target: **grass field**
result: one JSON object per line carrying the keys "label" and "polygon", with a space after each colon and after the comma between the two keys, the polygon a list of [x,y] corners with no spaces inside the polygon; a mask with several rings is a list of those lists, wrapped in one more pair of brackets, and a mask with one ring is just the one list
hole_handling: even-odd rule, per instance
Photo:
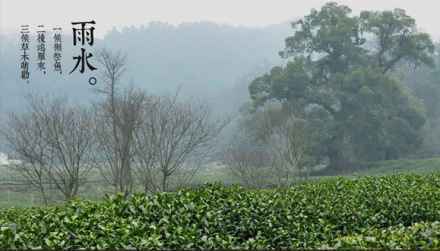
{"label": "grass field", "polygon": [[416,173],[420,174],[429,173],[433,172],[440,171],[440,158],[431,158],[429,159],[418,159],[414,160],[408,159],[384,161],[371,163],[367,164],[367,169],[353,173],[357,176],[374,175],[385,175],[403,173]]}

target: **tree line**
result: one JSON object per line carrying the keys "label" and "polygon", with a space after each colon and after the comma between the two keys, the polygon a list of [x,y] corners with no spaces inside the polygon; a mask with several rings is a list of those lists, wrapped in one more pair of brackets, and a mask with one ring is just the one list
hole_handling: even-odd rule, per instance
{"label": "tree line", "polygon": [[[402,9],[387,11],[363,11],[356,16],[348,6],[331,2],[292,23],[293,34],[285,39],[285,47],[279,55],[287,61],[284,65],[274,67],[267,73],[257,77],[249,83],[249,99],[241,108],[225,146],[219,146],[217,141],[221,132],[231,120],[213,118],[206,104],[181,100],[178,95],[158,96],[146,94],[143,90],[123,87],[121,78],[126,69],[126,59],[122,54],[103,50],[98,54],[105,86],[97,91],[102,100],[88,107],[71,106],[63,99],[30,98],[28,112],[19,115],[12,114],[3,133],[11,151],[22,162],[14,167],[45,195],[44,187],[40,182],[47,178],[53,181],[67,200],[76,195],[82,179],[96,169],[116,191],[129,195],[139,184],[146,192],[169,191],[171,179],[184,169],[184,174],[176,179],[182,184],[190,180],[202,162],[218,160],[243,184],[250,187],[260,187],[269,185],[284,186],[309,177],[320,170],[331,174],[340,174],[366,162],[404,158],[424,148],[434,136],[427,133],[427,126],[439,125],[434,110],[429,104],[436,104],[436,96],[431,92],[422,100],[419,94],[440,75],[430,70],[436,63],[435,45],[428,34],[419,31],[415,20]],[[429,73],[421,77],[412,70],[417,68]]]}
{"label": "tree line", "polygon": [[[20,160],[10,166],[40,192],[44,202],[48,204],[48,196],[44,183],[48,181],[54,184],[56,189],[62,194],[65,200],[69,200],[78,195],[79,188],[92,172],[97,172],[118,192],[128,195],[134,191],[136,185],[141,185],[145,192],[168,191],[171,177],[184,168],[184,175],[191,176],[204,158],[209,158],[212,151],[212,144],[222,129],[227,124],[227,120],[212,118],[208,105],[190,100],[181,100],[178,94],[166,96],[148,95],[142,90],[123,86],[120,81],[126,66],[126,57],[122,54],[103,49],[98,55],[104,86],[96,92],[102,97],[100,101],[88,106],[72,105],[67,99],[58,97],[29,96],[27,111],[22,113],[12,113],[1,132],[6,142],[12,158]],[[183,183],[188,177],[181,176],[179,182]]]}

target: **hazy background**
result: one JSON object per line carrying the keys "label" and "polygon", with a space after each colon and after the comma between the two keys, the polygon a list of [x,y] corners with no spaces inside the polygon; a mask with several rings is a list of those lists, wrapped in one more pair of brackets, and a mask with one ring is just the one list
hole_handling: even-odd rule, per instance
{"label": "hazy background", "polygon": [[[285,22],[293,18],[303,16],[312,8],[318,8],[328,1],[318,0],[299,1],[295,0],[266,0],[262,1],[246,0],[187,0],[183,1],[171,0],[142,0],[106,1],[103,7],[104,1],[89,1],[85,0],[69,1],[44,0],[32,1],[0,0],[1,6],[1,26],[4,31],[15,32],[18,26],[25,23],[33,24],[62,25],[68,28],[71,21],[79,19],[95,19],[98,23],[97,27],[98,33],[102,36],[114,26],[118,28],[126,26],[146,24],[151,21],[161,21],[176,24],[187,22],[209,21],[222,24],[252,26],[263,26]],[[439,2],[434,0],[342,0],[336,2],[348,5],[356,12],[360,10],[403,8],[407,10],[409,14],[415,18],[423,29],[438,37],[440,33],[438,27],[440,19],[438,12]]]}
{"label": "hazy background", "polygon": [[[59,1],[51,0],[29,1],[0,0],[0,118],[9,112],[21,109],[26,93],[32,92],[60,94],[81,102],[88,102],[95,97],[94,89],[87,84],[87,77],[77,74],[57,76],[49,69],[48,75],[42,76],[35,68],[31,70],[31,81],[28,85],[19,78],[19,26],[26,23],[34,27],[43,23],[49,31],[54,26],[64,27],[63,59],[64,73],[69,72],[73,67],[73,57],[77,54],[78,49],[71,46],[71,21],[95,20],[98,40],[95,48],[106,47],[126,53],[128,57],[128,71],[125,77],[125,83],[145,88],[150,93],[173,92],[180,86],[183,94],[207,100],[220,112],[235,112],[247,97],[249,81],[267,71],[272,66],[282,63],[277,53],[284,47],[284,40],[291,32],[289,21],[308,14],[311,8],[319,8],[328,1],[320,0],[299,1],[287,0],[255,1],[249,0],[192,0],[178,1],[174,0],[142,1],[129,0],[121,1]],[[350,6],[354,11],[392,9],[397,7],[406,9],[408,13],[416,19],[421,30],[429,32],[435,41],[440,36],[438,8],[440,4],[433,0],[389,0],[385,1],[373,0],[364,1],[356,0],[336,1]],[[50,58],[51,52],[49,48],[47,52]],[[47,63],[51,67],[51,58]],[[228,96],[228,103],[223,98]]]}
{"label": "hazy background", "polygon": [[[265,1],[237,0],[184,0],[136,1],[132,0],[118,1],[60,1],[50,0],[28,1],[0,0],[0,127],[10,112],[21,112],[25,107],[27,94],[63,96],[76,103],[90,104],[98,100],[98,95],[94,90],[103,84],[93,87],[88,84],[88,77],[99,73],[81,75],[77,72],[69,76],[74,64],[72,57],[79,55],[79,48],[72,47],[71,22],[96,20],[96,44],[91,50],[105,48],[127,54],[127,70],[123,80],[123,88],[129,85],[142,88],[149,94],[172,94],[179,90],[182,96],[195,98],[211,106],[215,115],[238,115],[241,107],[250,100],[248,87],[252,80],[268,72],[271,68],[286,63],[278,54],[283,49],[286,37],[294,35],[289,22],[309,14],[312,8],[320,9],[327,1],[323,0],[296,1],[278,0]],[[440,102],[440,54],[436,52],[433,56],[438,65],[434,68],[422,67],[417,69],[399,68],[393,77],[402,82],[403,88],[418,98],[427,110],[427,122],[417,135],[424,139],[418,150],[402,157],[407,158],[424,158],[440,156]],[[362,10],[391,10],[397,8],[405,9],[409,15],[415,19],[420,30],[430,33],[435,43],[440,39],[440,16],[438,12],[439,2],[432,0],[355,0],[335,1],[349,6],[356,14]],[[42,75],[36,68],[36,27],[42,23],[49,32],[55,26],[63,27],[63,75],[56,75],[52,69],[52,39],[48,32],[47,53],[48,75]],[[23,23],[31,25],[31,78],[29,84],[20,79],[20,27]],[[220,137],[219,143],[234,142],[238,123],[233,120]],[[325,134],[330,131],[325,118],[319,118],[319,132]],[[440,167],[440,158],[423,165],[429,170]],[[405,146],[408,133],[394,141],[399,146]],[[393,171],[399,168],[393,165],[375,171],[380,174],[384,170]],[[375,143],[370,149],[374,154],[382,149]],[[362,142],[370,142],[368,133],[362,133]],[[401,162],[407,168],[413,167],[406,162]],[[5,152],[0,139],[0,152]],[[347,153],[356,157],[347,146]],[[220,172],[209,175],[222,177]],[[6,158],[0,154],[0,163]],[[92,59],[91,63],[97,66],[97,62]],[[319,146],[328,146],[317,141]],[[320,153],[319,157],[328,157]],[[218,144],[218,150],[223,146]]]}

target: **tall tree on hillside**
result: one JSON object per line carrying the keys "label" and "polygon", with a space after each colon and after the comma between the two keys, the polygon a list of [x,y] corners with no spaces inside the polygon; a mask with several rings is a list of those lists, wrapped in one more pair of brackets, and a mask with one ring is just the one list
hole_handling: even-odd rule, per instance
{"label": "tall tree on hillside", "polygon": [[285,67],[274,67],[271,72],[255,79],[250,85],[249,89],[254,105],[258,107],[272,100],[282,101],[285,106],[299,106],[308,114],[319,108],[323,113],[321,123],[326,126],[322,139],[323,153],[330,159],[330,168],[334,170],[348,167],[350,160],[372,160],[396,158],[416,148],[421,141],[419,132],[425,121],[422,105],[390,74],[399,64],[406,63],[417,65],[432,65],[433,61],[431,57],[434,47],[429,35],[418,31],[414,19],[405,14],[404,10],[398,9],[391,11],[376,12],[364,11],[358,16],[352,15],[350,7],[329,2],[319,10],[312,10],[310,14],[292,24],[294,35],[286,39],[286,47],[281,56],[292,59]]}

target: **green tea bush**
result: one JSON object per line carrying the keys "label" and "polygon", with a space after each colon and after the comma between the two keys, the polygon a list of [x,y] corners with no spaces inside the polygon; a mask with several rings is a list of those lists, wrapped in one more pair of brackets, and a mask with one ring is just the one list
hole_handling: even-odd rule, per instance
{"label": "green tea bush", "polygon": [[432,249],[438,250],[440,246],[440,221],[430,223],[416,223],[408,227],[406,227],[401,224],[398,226],[390,227],[386,229],[382,229],[372,228],[365,231],[361,234],[358,234],[354,236],[345,236],[338,239],[335,247],[344,248],[353,248],[388,249],[407,249],[416,250],[417,248]]}
{"label": "green tea bush", "polygon": [[440,232],[440,173],[430,175],[402,175],[379,177],[365,177],[354,180],[340,178],[303,184],[284,189],[260,190],[247,190],[237,186],[227,187],[217,184],[171,193],[161,193],[153,195],[136,194],[127,199],[119,195],[110,197],[101,202],[94,202],[75,200],[64,205],[44,208],[8,209],[0,212],[0,248],[141,248],[162,249],[223,248],[350,248],[356,247],[365,248],[412,248],[416,247],[433,248],[440,248],[439,238]]}

